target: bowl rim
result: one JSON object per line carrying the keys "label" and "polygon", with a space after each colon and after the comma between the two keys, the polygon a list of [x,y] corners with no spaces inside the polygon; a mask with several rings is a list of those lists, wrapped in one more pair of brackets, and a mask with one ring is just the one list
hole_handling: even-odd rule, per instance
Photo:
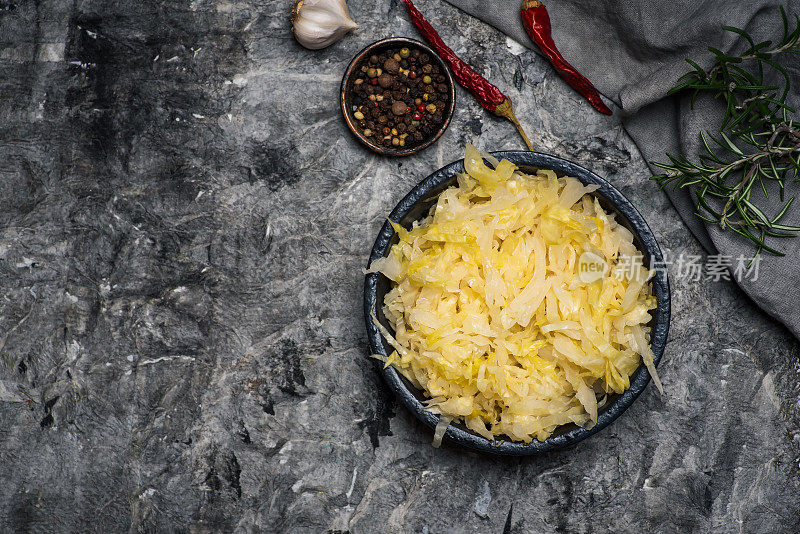
{"label": "bowl rim", "polygon": [[[639,396],[651,379],[646,367],[641,363],[631,378],[630,387],[599,414],[597,423],[590,429],[578,427],[565,433],[551,436],[543,442],[533,439],[530,443],[502,440],[490,440],[450,424],[444,436],[445,440],[476,451],[494,454],[519,456],[540,454],[567,448],[597,433],[619,417]],[[600,186],[595,192],[606,199],[627,221],[627,226],[643,244],[643,253],[649,260],[649,265],[664,265],[663,255],[655,237],[642,215],[623,194],[603,178],[579,165],[559,157],[543,153],[522,151],[501,151],[490,153],[498,159],[507,159],[515,164],[552,170],[579,179],[582,183]],[[397,205],[382,226],[371,252],[367,266],[388,252],[394,231],[389,221],[401,221],[416,204],[430,198],[432,192],[453,181],[458,174],[464,172],[463,158],[433,172],[413,188]],[[668,336],[671,308],[669,282],[666,269],[657,269],[652,281],[657,304],[653,316],[650,342],[656,367],[661,360]],[[416,417],[430,428],[435,428],[439,416],[430,413],[408,388],[395,368],[391,366],[384,368],[381,361],[375,361],[391,390]],[[377,311],[379,273],[370,273],[365,276],[364,297],[364,312],[369,345],[372,354],[387,356],[380,332],[372,322],[371,315]]]}
{"label": "bowl rim", "polygon": [[[373,42],[365,47],[353,57],[344,73],[340,86],[339,102],[343,117],[348,128],[358,141],[374,152],[385,156],[396,157],[407,156],[421,151],[429,147],[441,137],[449,126],[454,113],[456,96],[454,79],[448,66],[438,53],[424,43],[415,39],[407,37],[389,37]],[[383,147],[373,143],[360,133],[348,111],[347,98],[347,85],[354,72],[355,68],[360,61],[374,49],[393,44],[401,44],[414,46],[427,53],[440,64],[449,86],[449,99],[446,113],[442,123],[434,135],[419,145],[407,148],[396,149]]]}

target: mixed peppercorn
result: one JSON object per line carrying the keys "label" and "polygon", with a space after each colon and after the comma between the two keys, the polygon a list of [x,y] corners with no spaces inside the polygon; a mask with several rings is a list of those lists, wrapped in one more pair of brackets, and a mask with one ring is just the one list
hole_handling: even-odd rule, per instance
{"label": "mixed peppercorn", "polygon": [[355,79],[351,87],[352,116],[360,132],[371,142],[376,145],[395,148],[416,146],[435,135],[445,120],[451,88],[442,67],[424,51],[411,47],[388,49],[370,56],[355,70]]}

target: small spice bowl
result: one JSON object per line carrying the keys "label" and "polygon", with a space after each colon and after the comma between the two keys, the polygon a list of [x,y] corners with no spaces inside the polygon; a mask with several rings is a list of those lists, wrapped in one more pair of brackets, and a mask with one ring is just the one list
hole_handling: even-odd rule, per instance
{"label": "small spice bowl", "polygon": [[[440,138],[450,123],[455,107],[455,87],[451,72],[438,54],[425,44],[411,38],[393,37],[372,43],[355,56],[346,70],[341,83],[340,96],[341,109],[347,126],[360,142],[376,153],[389,156],[406,156],[424,150]],[[412,58],[399,56],[402,60],[391,65],[399,70],[388,78],[381,80],[384,64],[370,64],[372,56],[381,57],[391,50],[417,51],[428,57],[427,65],[439,72],[419,72],[407,62],[405,70],[401,63]],[[362,102],[356,88],[361,84],[370,85],[368,98]],[[405,82],[409,79],[414,80],[431,76],[431,81],[423,86],[418,82]],[[396,120],[404,122],[384,134],[382,130]],[[361,69],[366,66],[377,72],[378,76],[370,77]],[[406,104],[406,109],[396,114],[403,100],[409,100]],[[364,112],[372,112],[373,105],[379,115],[373,116]],[[415,65],[420,70],[419,57],[414,57]],[[374,123],[375,129],[363,126],[368,122]],[[430,95],[430,100],[422,100],[423,93]],[[432,92],[426,91],[420,87],[434,87]],[[394,98],[399,93],[405,93],[405,98]],[[388,145],[382,143],[388,135],[390,141]],[[421,139],[413,139],[416,133],[422,135]],[[421,101],[416,104],[412,96],[416,96]],[[393,110],[389,105],[389,99],[395,105]],[[412,95],[412,91],[418,91],[421,95]],[[414,78],[404,72],[413,72]],[[378,119],[388,121],[379,124]]]}

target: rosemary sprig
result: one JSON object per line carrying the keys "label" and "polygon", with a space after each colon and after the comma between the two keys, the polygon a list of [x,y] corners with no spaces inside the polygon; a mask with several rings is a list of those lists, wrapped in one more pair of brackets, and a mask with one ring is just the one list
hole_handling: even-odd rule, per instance
{"label": "rosemary sprig", "polygon": [[[665,171],[652,177],[663,187],[672,184],[677,188],[690,188],[694,193],[698,218],[731,230],[754,243],[759,254],[763,249],[778,255],[784,254],[765,243],[768,237],[795,237],[800,231],[800,227],[781,224],[781,220],[795,200],[783,198],[787,183],[800,181],[800,124],[793,116],[795,110],[786,103],[791,88],[789,74],[774,58],[783,53],[800,54],[800,15],[793,15],[794,30],[782,6],[780,10],[783,26],[782,38],[776,44],[769,41],[758,43],[744,30],[731,27],[722,27],[744,38],[749,47],[738,55],[728,55],[713,47],[707,49],[716,56],[716,63],[707,71],[691,60],[686,60],[694,69],[684,75],[670,92],[692,91],[691,105],[701,90],[724,102],[725,112],[720,131],[700,133],[704,151],[695,160],[666,153],[669,163],[650,162]],[[759,206],[761,202],[752,193],[759,188],[769,200],[767,186],[771,181],[777,186],[782,206],[775,214],[768,214]],[[769,71],[777,72],[783,84],[775,85],[764,80]]]}

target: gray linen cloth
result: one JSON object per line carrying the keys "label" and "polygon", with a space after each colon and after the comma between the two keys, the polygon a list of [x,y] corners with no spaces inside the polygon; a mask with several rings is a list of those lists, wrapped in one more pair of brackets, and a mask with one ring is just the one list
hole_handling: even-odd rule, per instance
{"label": "gray linen cloth", "polygon": [[[713,46],[725,52],[741,50],[741,38],[722,29],[722,25],[744,28],[759,40],[777,40],[781,37],[782,25],[778,7],[782,3],[771,0],[754,0],[749,2],[709,0],[553,0],[545,3],[551,16],[554,40],[566,58],[592,81],[601,93],[622,107],[625,127],[641,151],[646,161],[666,162],[665,152],[696,157],[700,149],[699,130],[718,126],[723,112],[718,102],[700,98],[691,110],[686,96],[667,97],[666,93],[689,68],[684,58],[691,58],[707,69],[715,60],[706,47]],[[800,237],[773,243],[787,255],[780,257],[763,252],[756,277],[754,272],[737,280],[742,289],[765,311],[786,325],[796,336],[800,338],[800,315],[794,306],[800,301]],[[756,250],[752,244],[730,231],[723,232],[717,225],[706,224],[694,215],[695,207],[687,191],[668,188],[666,192],[688,227],[708,252],[729,258],[752,257]],[[537,50],[520,23],[520,0],[446,0],[451,4],[484,21],[526,46]],[[793,94],[789,98],[796,110],[800,104],[800,55],[783,54],[782,63],[792,75]],[[781,222],[800,226],[800,202],[799,198]],[[777,195],[771,195],[765,211],[769,216],[778,213]],[[783,2],[789,14],[800,13],[800,0]],[[789,195],[800,191],[794,186],[786,189]],[[595,113],[587,102],[586,113]]]}

